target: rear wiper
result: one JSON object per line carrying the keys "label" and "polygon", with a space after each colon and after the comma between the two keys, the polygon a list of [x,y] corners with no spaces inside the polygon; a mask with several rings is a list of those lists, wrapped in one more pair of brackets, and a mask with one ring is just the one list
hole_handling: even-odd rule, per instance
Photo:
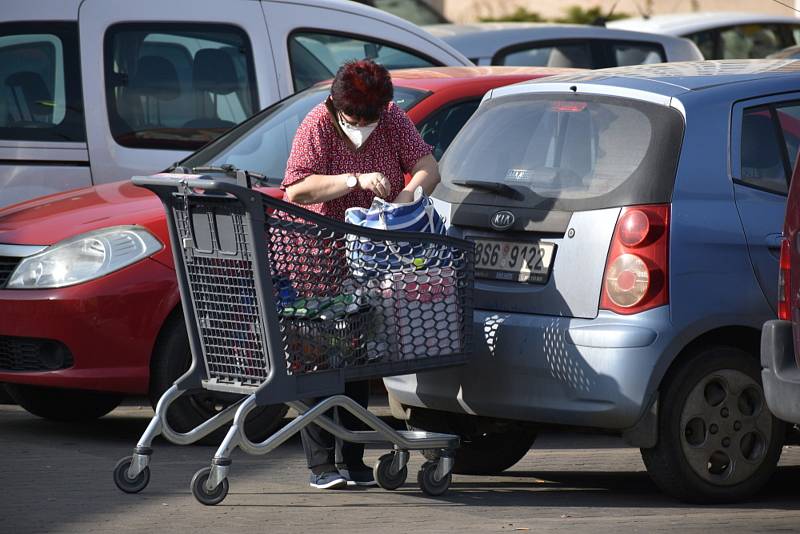
{"label": "rear wiper", "polygon": [[517,199],[524,199],[524,195],[518,190],[504,183],[488,181],[474,180],[460,180],[456,181],[452,181],[453,184],[478,189],[483,189],[491,191],[502,196]]}
{"label": "rear wiper", "polygon": [[[192,173],[196,174],[209,173],[221,173],[233,178],[237,178],[237,172],[243,171],[231,164],[223,164],[219,166],[201,166],[189,168],[176,165],[170,168],[169,171],[179,173],[188,174]],[[256,181],[258,185],[265,187],[275,187],[281,184],[281,180],[276,178],[271,178],[259,172],[248,170],[242,170],[248,174],[250,178]]]}

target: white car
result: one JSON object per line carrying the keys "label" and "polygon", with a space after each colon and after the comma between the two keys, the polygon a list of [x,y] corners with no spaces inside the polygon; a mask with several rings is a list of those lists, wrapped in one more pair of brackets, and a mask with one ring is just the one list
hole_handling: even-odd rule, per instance
{"label": "white car", "polygon": [[703,60],[702,54],[693,43],[685,39],[645,33],[610,29],[596,26],[560,24],[526,23],[477,23],[473,24],[441,24],[424,26],[430,33],[451,45],[477,65],[540,66],[586,68],[591,69],[665,62]]}
{"label": "white car", "polygon": [[370,57],[390,68],[470,65],[469,61],[454,49],[409,22],[378,9],[343,0],[63,0],[3,0],[0,15],[0,207],[34,197],[159,171],[185,156],[259,110],[318,81],[332,77],[344,60]]}
{"label": "white car", "polygon": [[658,15],[647,18],[632,18],[609,22],[608,28],[640,31],[689,38],[697,45],[706,59],[756,59],[763,58],[777,51],[800,43],[800,19],[793,16],[780,16],[756,13],[730,12],[695,12],[664,15]]}

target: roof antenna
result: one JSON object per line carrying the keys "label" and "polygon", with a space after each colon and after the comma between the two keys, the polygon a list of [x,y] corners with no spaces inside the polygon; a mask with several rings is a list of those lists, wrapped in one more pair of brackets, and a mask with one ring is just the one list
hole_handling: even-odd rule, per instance
{"label": "roof antenna", "polygon": [[613,13],[619,2],[619,0],[617,0],[612,6],[607,15],[601,15],[597,17],[592,21],[591,25],[596,26],[605,27],[607,23],[613,15]]}
{"label": "roof antenna", "polygon": [[778,0],[772,0],[775,2],[796,12],[800,13],[800,10],[799,10],[794,7],[782,2]]}

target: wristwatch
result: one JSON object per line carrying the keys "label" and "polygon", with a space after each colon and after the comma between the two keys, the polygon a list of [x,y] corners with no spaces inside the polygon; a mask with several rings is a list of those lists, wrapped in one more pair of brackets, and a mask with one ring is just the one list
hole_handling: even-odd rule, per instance
{"label": "wristwatch", "polygon": [[348,188],[353,189],[358,186],[358,177],[354,174],[349,174],[346,179],[346,184]]}

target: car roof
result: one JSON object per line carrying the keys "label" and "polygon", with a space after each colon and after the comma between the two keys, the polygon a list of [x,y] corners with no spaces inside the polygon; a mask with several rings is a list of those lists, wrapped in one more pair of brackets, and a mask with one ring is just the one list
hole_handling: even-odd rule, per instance
{"label": "car roof", "polygon": [[472,24],[447,24],[427,25],[423,28],[456,48],[468,57],[484,57],[506,47],[526,42],[569,39],[611,39],[631,41],[658,42],[663,43],[677,38],[657,34],[619,29],[612,29],[599,26],[549,23],[476,23]]}
{"label": "car roof", "polygon": [[714,61],[680,62],[612,68],[581,72],[551,77],[540,82],[535,81],[518,83],[513,89],[503,88],[494,91],[493,96],[505,94],[544,90],[542,83],[552,88],[555,83],[562,87],[556,90],[567,90],[577,84],[585,84],[646,92],[669,97],[691,92],[717,88],[729,87],[735,84],[749,83],[753,84],[754,91],[766,93],[794,90],[800,83],[800,60],[720,60]]}
{"label": "car roof", "polygon": [[655,15],[648,18],[639,17],[612,21],[606,25],[611,28],[637,30],[679,36],[714,28],[756,23],[779,23],[800,24],[800,19],[793,16],[772,15],[761,13],[737,12],[691,12],[659,15]]}
{"label": "car roof", "polygon": [[527,80],[540,77],[581,72],[581,69],[538,67],[482,66],[484,67],[438,67],[392,70],[391,75],[394,84],[401,87],[406,87],[432,91],[438,91],[451,86],[460,85],[472,81],[492,85],[503,82],[512,84],[514,80]]}

